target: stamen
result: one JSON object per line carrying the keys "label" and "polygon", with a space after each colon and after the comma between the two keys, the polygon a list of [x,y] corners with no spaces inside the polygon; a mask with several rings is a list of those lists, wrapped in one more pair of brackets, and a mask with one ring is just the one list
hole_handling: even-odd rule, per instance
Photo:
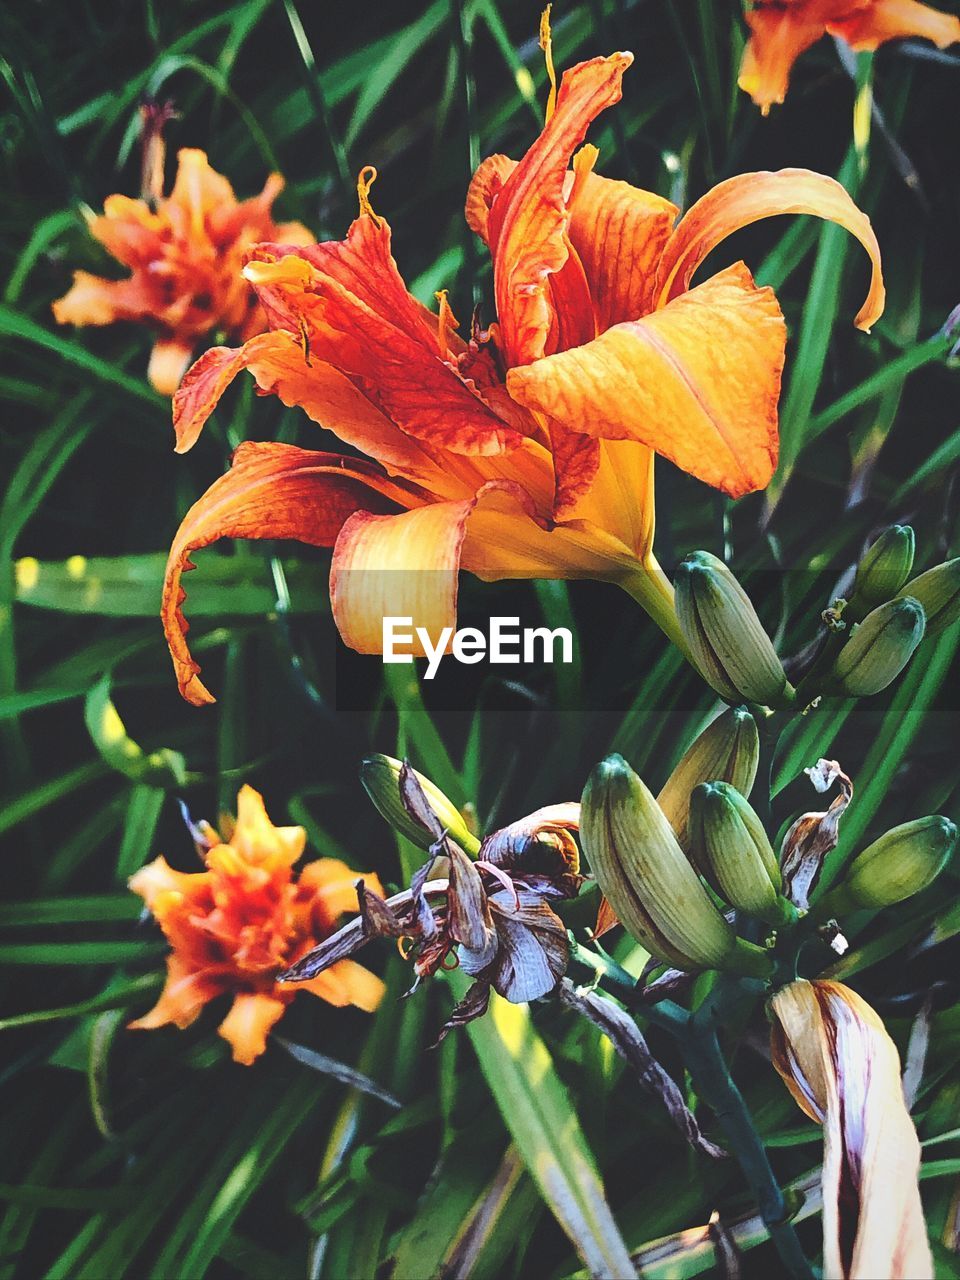
{"label": "stamen", "polygon": [[360,216],[369,216],[377,227],[381,227],[381,221],[374,212],[370,203],[369,194],[371,188],[378,175],[375,166],[369,165],[360,170],[357,183],[357,188]]}
{"label": "stamen", "polygon": [[541,14],[539,33],[539,45],[544,54],[547,73],[551,86],[545,111],[545,124],[551,120],[556,106],[557,90],[557,78],[553,60],[552,41],[552,34],[550,24],[550,13],[553,5],[549,2]]}

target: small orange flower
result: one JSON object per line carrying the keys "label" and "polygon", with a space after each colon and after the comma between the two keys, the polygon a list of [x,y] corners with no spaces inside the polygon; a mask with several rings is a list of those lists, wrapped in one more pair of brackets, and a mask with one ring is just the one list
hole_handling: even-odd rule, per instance
{"label": "small orange flower", "polygon": [[753,0],[745,15],[751,34],[742,61],[739,83],[766,115],[772,104],[784,101],[793,64],[802,53],[827,33],[841,38],[855,50],[873,50],[890,39],[909,36],[925,37],[942,48],[960,40],[960,18],[940,12],[915,0]]}
{"label": "small orange flower", "polygon": [[228,180],[211,168],[203,150],[181,149],[178,171],[172,193],[151,203],[116,194],[106,198],[103,215],[90,217],[90,233],[132,274],[124,280],[108,280],[77,270],[70,291],[52,305],[58,324],[105,325],[122,319],[148,324],[158,330],[147,375],[159,394],[172,396],[201,338],[215,330],[243,341],[266,328],[266,319],[252,291],[240,274],[246,252],[258,241],[273,240],[300,246],[311,244],[314,237],[300,223],[275,224],[270,209],[284,184],[279,174],[270,175],[260,195],[239,203]]}
{"label": "small orange flower", "polygon": [[[275,977],[333,932],[340,916],[357,908],[356,882],[362,877],[337,859],[324,858],[307,863],[295,880],[292,867],[304,851],[305,833],[301,827],[275,827],[267,816],[261,795],[246,785],[238,795],[238,817],[223,837],[204,824],[197,841],[205,847],[205,871],[189,874],[173,870],[161,855],[134,875],[128,885],[141,896],[171,945],[165,986],[154,1008],[129,1026],[144,1030],[172,1023],[183,1029],[193,1022],[207,1002],[225,993],[233,996],[232,1006],[218,1031],[232,1046],[234,1060],[249,1066],[266,1048],[266,1037],[297,991],[277,984]],[[348,958],[301,986],[336,1006],[354,1005],[368,1012],[376,1008],[383,992],[382,980]],[[363,875],[362,879],[382,893],[377,876]]]}
{"label": "small orange flower", "polygon": [[550,104],[544,129],[520,162],[496,155],[480,164],[466,200],[466,221],[488,244],[493,260],[497,324],[461,339],[444,294],[434,315],[408,293],[391,254],[391,228],[370,208],[371,169],[359,177],[360,213],[344,240],[299,249],[258,244],[245,269],[268,314],[271,329],[237,349],[210,349],[187,374],[173,402],[178,451],[189,450],[226,387],[245,368],[262,391],[297,406],[370,460],[285,445],[246,443],[235,454],[233,465],[189,511],[170,550],[161,611],[181,693],[194,704],[212,701],[186,644],[181,578],[192,553],[221,537],[293,539],[334,548],[330,582],[333,615],[345,643],[362,653],[381,652],[383,615],[410,616],[433,637],[455,623],[458,571],[462,567],[482,578],[596,578],[624,585],[673,638],[677,635],[671,587],[654,559],[653,453],[735,497],[766,486],[778,460],[777,412],[786,330],[773,290],[757,287],[742,262],[693,287],[693,274],[728,234],[770,214],[809,213],[840,223],[860,239],[874,263],[870,292],[856,323],[866,330],[884,308],[879,249],[869,221],[834,180],[803,170],[748,174],[720,183],[674,224],[679,210],[664,198],[593,174],[597,148],[580,145],[592,120],[621,98],[621,81],[633,55],[618,53],[579,64],[567,72]]}

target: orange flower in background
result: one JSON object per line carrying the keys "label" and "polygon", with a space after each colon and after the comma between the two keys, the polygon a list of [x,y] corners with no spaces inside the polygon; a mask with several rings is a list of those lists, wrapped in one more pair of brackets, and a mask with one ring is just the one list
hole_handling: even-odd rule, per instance
{"label": "orange flower in background", "polygon": [[772,1059],[799,1107],[824,1128],[823,1191],[823,1272],[827,1280],[924,1280],[934,1274],[918,1185],[920,1145],[903,1096],[899,1056],[877,1013],[851,989],[834,981],[796,981],[779,991],[773,998]]}
{"label": "orange flower in background", "polygon": [[784,101],[793,64],[801,54],[827,33],[842,39],[855,50],[873,50],[888,40],[910,36],[923,37],[944,48],[960,39],[960,18],[940,12],[915,0],[752,0],[745,15],[751,34],[743,56],[739,80],[740,86],[767,115],[772,104]]}
{"label": "orange flower in background", "polygon": [[[207,869],[193,874],[174,871],[161,856],[132,876],[130,889],[141,896],[171,944],[165,987],[152,1011],[128,1025],[135,1029],[151,1029],[172,1023],[183,1029],[193,1023],[207,1002],[228,993],[234,1000],[218,1031],[232,1046],[234,1060],[249,1066],[265,1049],[267,1036],[299,989],[307,990],[336,1006],[354,1005],[368,1012],[376,1009],[384,989],[380,978],[349,959],[295,989],[278,985],[275,977],[335,930],[340,916],[357,908],[356,883],[361,876],[336,859],[324,858],[307,863],[294,879],[293,866],[304,851],[305,833],[301,827],[275,827],[267,816],[261,795],[247,785],[239,792],[237,820],[222,838],[205,823],[195,832]],[[362,875],[363,880],[381,893],[377,876]]]}
{"label": "orange flower in background", "polygon": [[483,578],[596,578],[619,583],[640,600],[669,636],[677,638],[671,588],[654,559],[653,454],[735,497],[766,486],[777,464],[777,404],[785,343],[785,325],[773,290],[757,287],[742,262],[693,287],[693,276],[707,255],[731,232],[768,215],[807,212],[841,223],[861,241],[873,261],[873,283],[856,323],[866,330],[884,307],[878,247],[869,221],[834,180],[802,170],[748,174],[720,183],[675,224],[677,208],[661,197],[593,174],[596,147],[578,149],[592,120],[621,97],[621,79],[633,56],[621,53],[581,63],[564,74],[543,131],[519,163],[499,155],[482,162],[469,189],[465,216],[492,252],[497,323],[462,339],[444,294],[436,315],[409,295],[391,255],[389,225],[370,208],[371,169],[360,174],[360,213],[344,240],[298,249],[264,243],[253,250],[244,274],[257,290],[271,327],[238,349],[212,349],[188,372],[173,403],[178,451],[189,450],[229,382],[246,367],[264,392],[298,407],[372,461],[269,443],[241,445],[230,469],[189,511],[171,548],[164,589],[163,620],[181,692],[194,704],[212,701],[186,644],[181,577],[193,552],[222,537],[294,539],[333,548],[331,597],[335,621],[346,644],[361,652],[381,652],[383,615],[410,616],[433,636],[455,622],[459,568]]}
{"label": "orange flower in background", "polygon": [[104,325],[123,320],[147,324],[158,330],[147,374],[156,391],[172,396],[201,339],[215,331],[244,341],[266,327],[266,317],[241,272],[246,253],[257,241],[276,240],[299,246],[310,244],[314,237],[300,223],[275,224],[270,208],[283,187],[282,177],[271,174],[259,196],[239,203],[228,180],[211,168],[203,151],[183,148],[178,155],[179,167],[171,195],[148,202],[117,194],[106,198],[103,215],[90,217],[89,232],[132,274],[123,280],[110,280],[77,270],[70,291],[52,305],[58,324]]}

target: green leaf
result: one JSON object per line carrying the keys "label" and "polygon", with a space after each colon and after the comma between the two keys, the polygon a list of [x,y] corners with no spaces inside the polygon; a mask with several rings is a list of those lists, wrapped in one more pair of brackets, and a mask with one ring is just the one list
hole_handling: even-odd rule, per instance
{"label": "green leaf", "polygon": [[[486,1080],[527,1169],[552,1212],[593,1274],[628,1277],[634,1273],[629,1254],[613,1218],[597,1168],[570,1098],[558,1076],[547,1047],[534,1028],[527,1007],[509,1003],[493,993],[489,1012],[466,1027]],[[446,977],[458,999],[462,999],[470,984],[467,976],[455,971]]]}
{"label": "green leaf", "polygon": [[[62,562],[40,562],[32,558],[22,558],[16,564],[16,600],[20,603],[61,612],[119,617],[158,618],[166,553],[93,558],[74,556]],[[246,553],[228,556],[212,554],[205,556],[195,584],[191,582],[190,617],[265,616],[275,611],[277,596],[268,565],[263,559]],[[329,611],[328,571],[321,565],[288,562],[283,566],[290,586],[290,613],[309,614]]]}
{"label": "green leaf", "polygon": [[86,726],[94,745],[106,763],[136,783],[152,785],[183,786],[187,779],[185,760],[180,753],[164,748],[147,754],[129,735],[110,696],[111,681],[109,673],[92,688],[86,697],[84,715]]}

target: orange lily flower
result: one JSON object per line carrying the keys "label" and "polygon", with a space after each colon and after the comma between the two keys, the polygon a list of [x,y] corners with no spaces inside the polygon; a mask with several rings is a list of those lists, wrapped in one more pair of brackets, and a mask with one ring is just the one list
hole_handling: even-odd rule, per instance
{"label": "orange lily flower", "polygon": [[195,1021],[206,1003],[223,994],[233,995],[232,1005],[218,1032],[232,1047],[234,1060],[248,1066],[265,1050],[267,1036],[299,989],[307,990],[336,1006],[354,1005],[368,1012],[375,1010],[384,991],[382,980],[350,959],[344,960],[295,990],[278,984],[275,977],[333,932],[341,915],[357,910],[357,880],[380,887],[376,876],[358,874],[337,859],[323,858],[307,863],[295,880],[292,867],[304,851],[305,833],[302,827],[276,827],[269,821],[261,796],[247,785],[239,793],[237,818],[221,836],[205,823],[194,831],[207,869],[192,874],[175,871],[161,855],[130,879],[130,889],[141,896],[170,943],[165,987],[152,1011],[128,1025],[135,1029],[151,1029],[172,1023],[183,1029]]}
{"label": "orange lily flower", "polygon": [[735,497],[767,485],[777,461],[777,409],[786,330],[773,290],[757,287],[742,262],[693,287],[695,270],[724,236],[766,215],[808,212],[843,224],[862,242],[873,262],[872,284],[856,323],[866,330],[883,309],[878,247],[869,221],[834,180],[802,170],[749,174],[720,183],[674,225],[678,210],[664,198],[591,173],[597,148],[578,149],[593,118],[619,100],[629,52],[580,63],[565,73],[543,131],[520,162],[496,155],[482,162],[469,189],[465,216],[493,254],[497,324],[461,339],[444,294],[434,315],[409,295],[390,252],[390,226],[370,208],[371,169],[359,177],[360,214],[345,239],[300,250],[265,244],[255,247],[245,270],[269,315],[270,331],[235,349],[209,350],[188,373],[173,403],[178,451],[189,450],[227,385],[246,367],[261,391],[296,406],[373,461],[273,444],[242,444],[231,467],[189,511],[170,551],[161,610],[181,693],[194,704],[212,701],[186,645],[181,575],[194,551],[222,537],[290,538],[334,548],[330,582],[334,619],[346,644],[363,653],[381,653],[383,615],[410,616],[432,636],[455,621],[459,568],[488,581],[505,578],[595,578],[618,583],[639,599],[670,637],[679,641],[670,585],[654,559],[653,453]]}
{"label": "orange lily flower", "polygon": [[830,1280],[923,1280],[934,1275],[918,1184],[920,1145],[903,1096],[898,1052],[875,1011],[850,988],[833,981],[795,981],[772,997],[772,1060],[800,1108],[824,1128],[823,1191],[823,1274]]}
{"label": "orange lily flower", "polygon": [[842,39],[854,50],[873,50],[889,40],[910,36],[925,37],[942,49],[960,39],[960,18],[940,12],[915,0],[753,0],[745,15],[751,33],[741,64],[739,85],[767,115],[772,104],[784,101],[793,64],[801,54],[827,33]]}
{"label": "orange lily flower", "polygon": [[243,341],[266,328],[266,317],[240,271],[247,251],[258,241],[277,240],[293,245],[310,245],[314,237],[299,223],[275,224],[270,208],[285,184],[279,174],[271,174],[259,196],[239,203],[228,180],[211,168],[204,151],[182,148],[173,190],[150,203],[116,194],[106,199],[103,214],[89,218],[90,233],[132,274],[124,280],[108,280],[77,270],[71,290],[52,305],[55,319],[61,324],[104,325],[123,320],[148,324],[158,331],[147,374],[159,394],[172,396],[202,337],[216,330]]}

